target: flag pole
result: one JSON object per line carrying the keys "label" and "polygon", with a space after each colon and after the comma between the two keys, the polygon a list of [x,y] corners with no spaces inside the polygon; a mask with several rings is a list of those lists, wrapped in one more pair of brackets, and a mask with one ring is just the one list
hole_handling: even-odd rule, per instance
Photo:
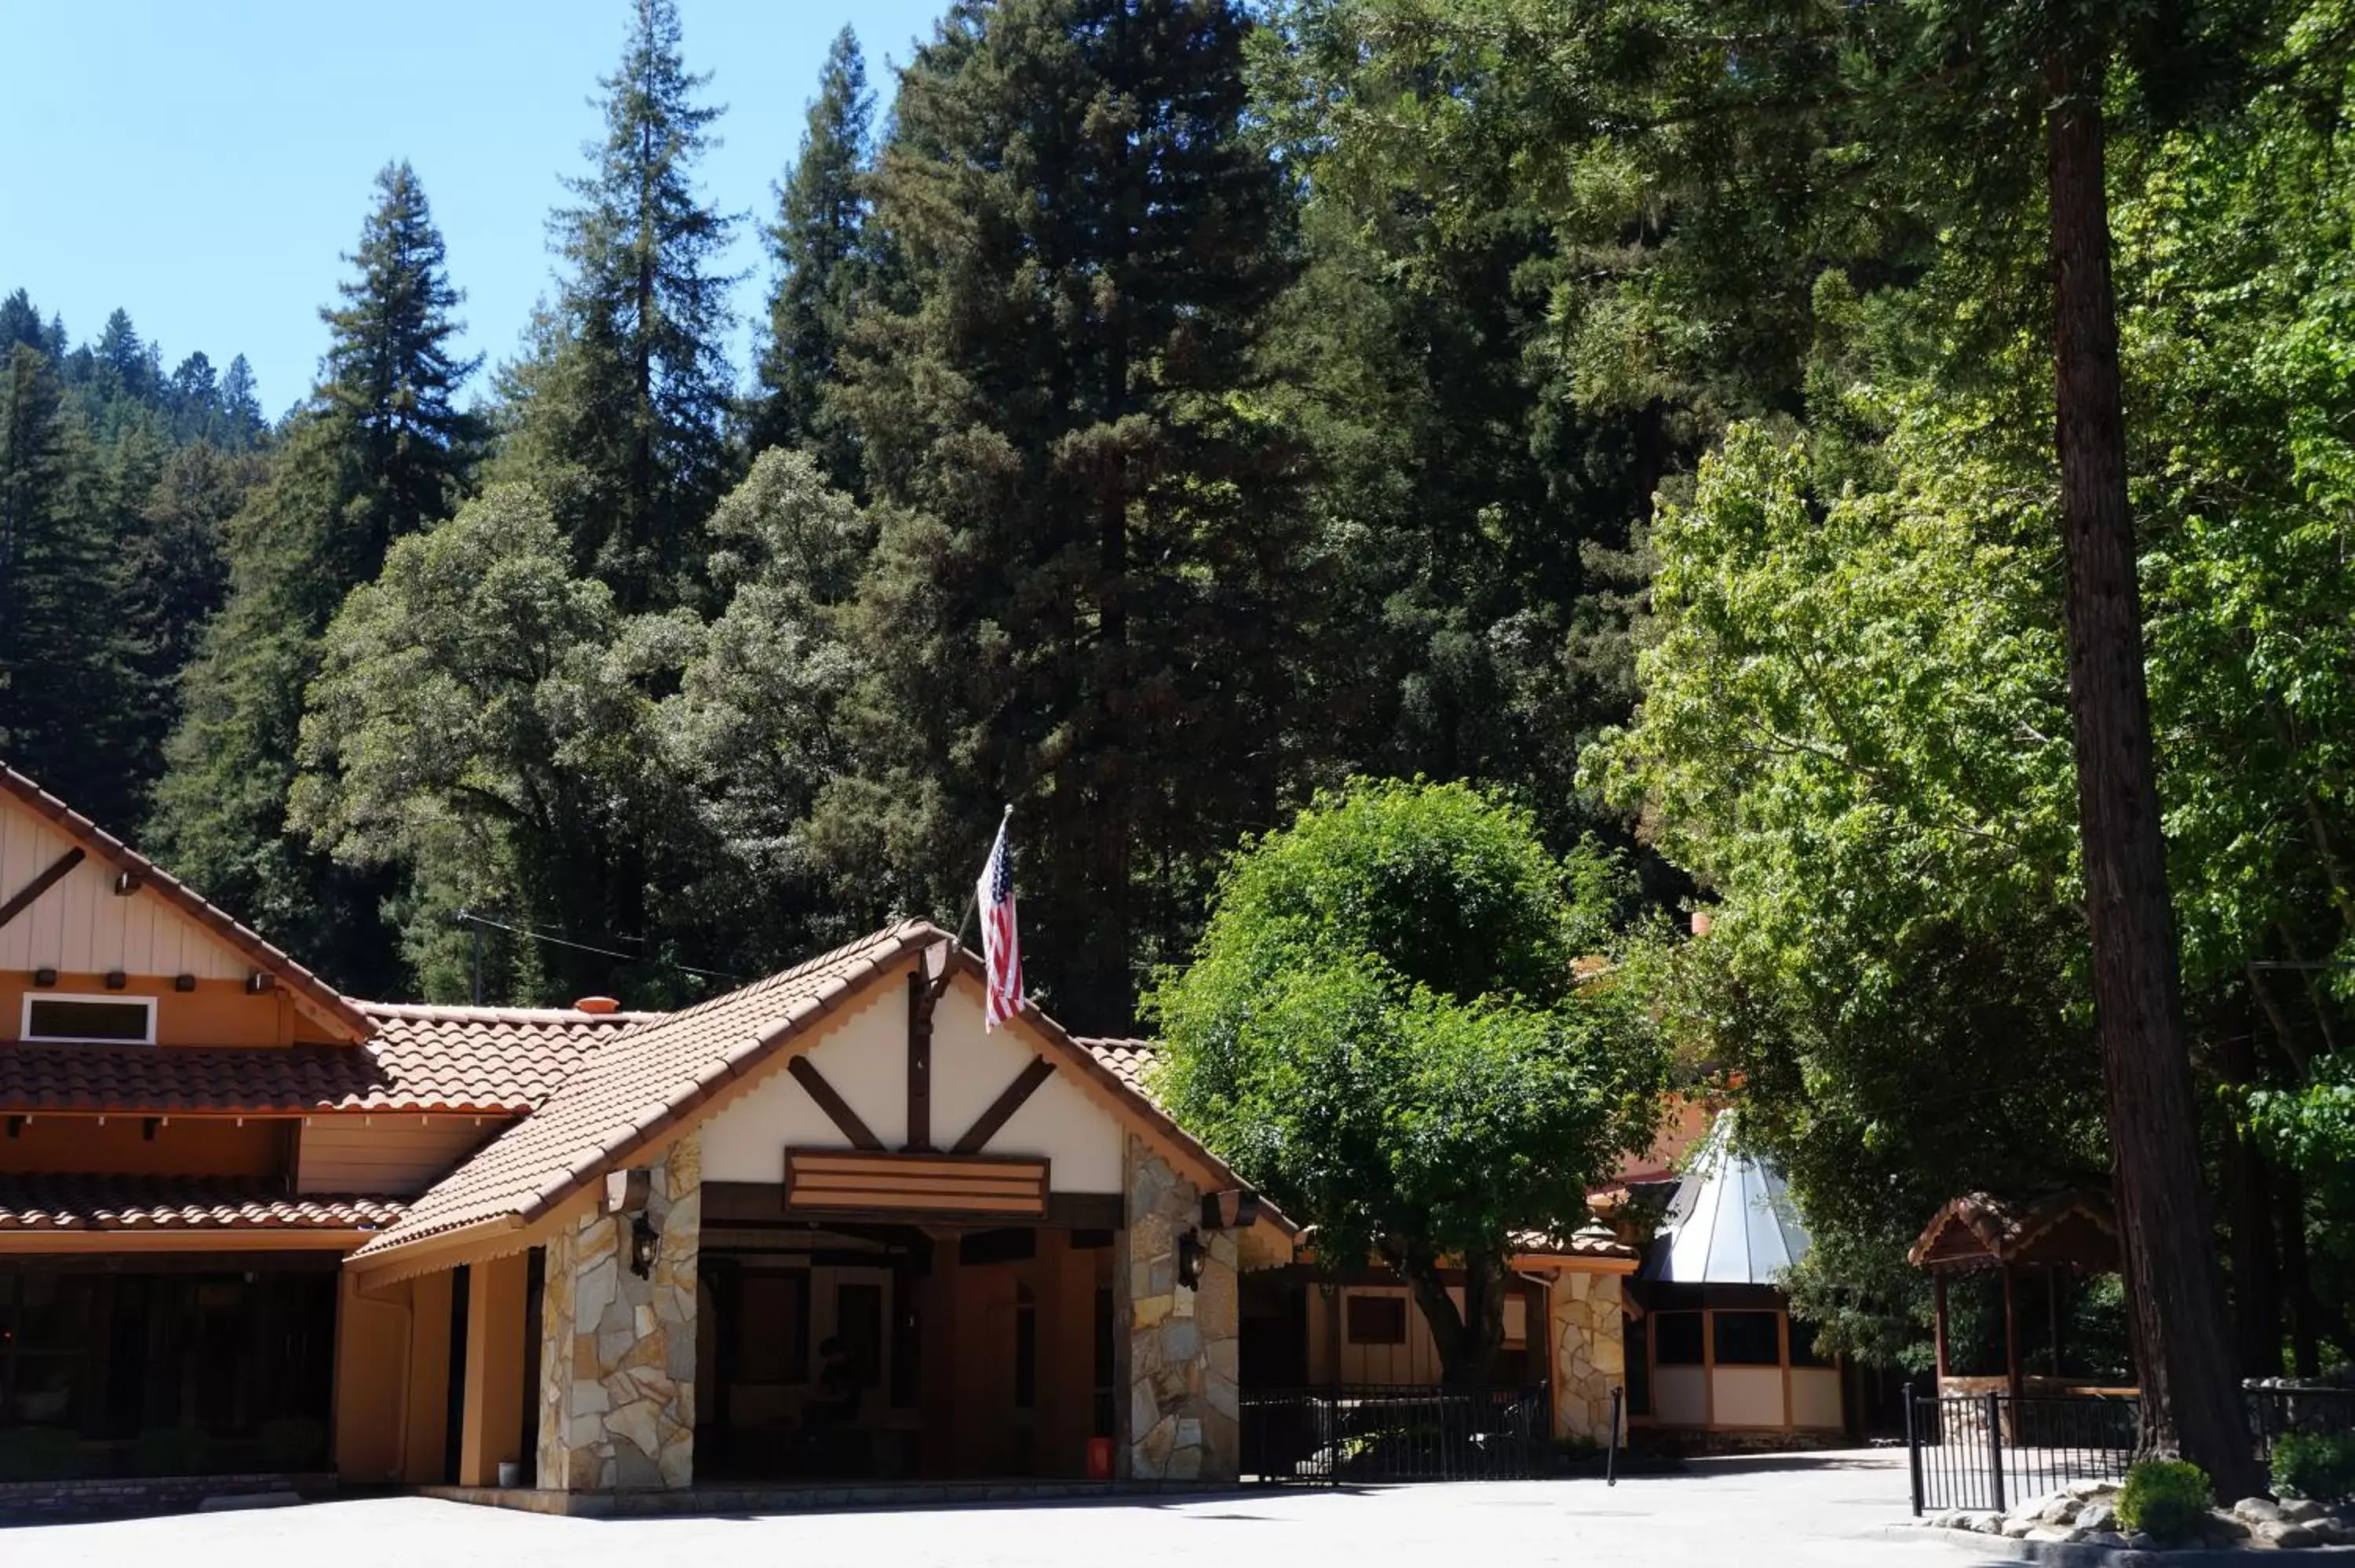
{"label": "flag pole", "polygon": [[[952,951],[962,948],[965,931],[977,906],[978,880],[969,889],[952,945]],[[998,831],[1000,837],[1007,832],[1015,809],[1013,803],[1009,802],[1005,805]],[[934,984],[934,996],[945,990],[949,978],[949,969],[944,963],[942,973]]]}

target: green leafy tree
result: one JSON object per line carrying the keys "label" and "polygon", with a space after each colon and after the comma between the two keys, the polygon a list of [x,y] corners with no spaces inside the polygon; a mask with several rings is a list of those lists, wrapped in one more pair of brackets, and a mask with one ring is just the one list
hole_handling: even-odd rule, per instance
{"label": "green leafy tree", "polygon": [[606,137],[586,148],[593,172],[568,182],[580,204],[554,214],[550,229],[564,269],[555,306],[539,320],[529,355],[503,376],[509,424],[501,477],[531,482],[556,504],[581,566],[608,582],[629,611],[676,605],[689,596],[703,553],[699,528],[729,479],[724,429],[731,382],[724,347],[732,279],[709,270],[734,221],[699,200],[692,175],[721,110],[698,101],[708,78],[685,69],[677,13],[671,0],[634,0],[628,44],[616,73],[602,79]]}
{"label": "green leafy tree", "polygon": [[877,496],[892,507],[848,627],[866,670],[855,709],[860,767],[828,795],[815,836],[870,886],[905,906],[955,908],[1005,800],[1036,806],[1022,830],[1024,908],[1039,979],[1068,1016],[1114,1022],[1129,1015],[1139,969],[1189,923],[1205,856],[1245,824],[1272,821],[1315,683],[1302,679],[1317,567],[1296,505],[1295,448],[1263,400],[1251,353],[1285,276],[1278,172],[1241,138],[1243,14],[1222,0],[1017,0],[956,7],[902,74],[872,221],[905,271],[904,290],[862,316],[841,401]]}
{"label": "green leafy tree", "polygon": [[[677,813],[645,787],[659,745],[655,705],[645,691],[656,672],[675,672],[695,647],[693,621],[675,616],[627,620],[603,582],[576,576],[551,508],[527,486],[494,485],[442,527],[396,543],[378,580],[356,590],[329,630],[304,726],[290,821],[345,863],[401,874],[401,954],[427,996],[454,1000],[469,993],[469,937],[452,923],[462,907],[593,944],[647,936],[646,866]],[[559,1001],[615,984],[616,968],[601,957],[559,946],[499,944],[486,990],[512,1000]],[[662,1001],[656,976],[623,969],[634,1000]]]}
{"label": "green leafy tree", "polygon": [[826,401],[868,271],[865,236],[872,98],[856,35],[847,26],[829,48],[799,152],[778,193],[778,217],[766,232],[778,276],[769,299],[767,343],[758,367],[760,388],[749,436],[754,452],[774,446],[808,445],[821,453],[824,471],[837,486],[853,490],[861,481],[858,450],[837,412],[830,411]]}
{"label": "green leafy tree", "polygon": [[832,881],[809,840],[810,821],[821,793],[852,761],[840,708],[858,680],[858,656],[838,628],[842,609],[855,595],[875,534],[875,521],[824,480],[807,452],[773,449],[759,455],[745,480],[722,500],[708,525],[715,548],[709,573],[723,606],[661,711],[665,754],[718,852],[695,864],[679,897],[706,960],[755,972],[835,937],[871,928],[886,913],[870,897]]}
{"label": "green leafy tree", "polygon": [[[1378,1255],[1412,1287],[1452,1384],[1482,1383],[1502,1340],[1505,1266],[1530,1234],[1563,1234],[1583,1220],[1586,1192],[1622,1151],[1645,1147],[1657,1128],[1667,1059],[1638,995],[1606,980],[1581,987],[1573,963],[1614,948],[1623,891],[1614,864],[1590,846],[1558,863],[1541,846],[1527,816],[1468,787],[1387,781],[1322,796],[1290,826],[1245,846],[1222,874],[1209,923],[1190,968],[1165,973],[1149,1003],[1170,1052],[1159,1087],[1181,1120],[1303,1218],[1319,1225],[1318,1253],[1331,1267]],[[1442,1269],[1462,1268],[1465,1306],[1455,1308]]]}

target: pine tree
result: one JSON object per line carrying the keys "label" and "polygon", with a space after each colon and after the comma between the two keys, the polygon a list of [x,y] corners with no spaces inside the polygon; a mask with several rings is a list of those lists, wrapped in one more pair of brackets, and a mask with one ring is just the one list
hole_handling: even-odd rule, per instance
{"label": "pine tree", "polygon": [[0,301],[0,350],[16,344],[46,352],[46,329],[37,311],[31,303],[27,291],[19,288]]}
{"label": "pine tree", "polygon": [[259,403],[254,376],[248,359],[241,354],[235,355],[222,379],[219,393],[224,422],[222,444],[229,450],[245,450],[258,444],[266,431],[267,422]]}
{"label": "pine tree", "polygon": [[[377,908],[390,888],[380,879],[336,867],[287,833],[286,817],[305,687],[318,670],[321,637],[347,592],[378,574],[390,545],[451,516],[464,496],[481,432],[455,399],[474,364],[450,354],[458,295],[444,276],[442,245],[412,172],[400,164],[382,171],[340,306],[322,311],[333,334],[320,383],[284,432],[264,480],[229,524],[230,594],[183,681],[183,715],[167,748],[168,769],[147,834],[167,863],[352,986],[394,983]],[[222,382],[223,415],[233,432],[259,420],[241,355]]]}
{"label": "pine tree", "polygon": [[365,224],[358,250],[347,257],[357,275],[338,286],[344,303],[320,312],[332,334],[317,399],[341,436],[357,476],[346,515],[314,567],[338,602],[343,591],[375,576],[393,539],[451,514],[485,433],[478,418],[456,406],[454,395],[481,362],[453,357],[451,343],[463,326],[451,313],[464,298],[447,281],[443,243],[413,169],[404,161],[388,166],[378,175],[378,204]]}
{"label": "pine tree", "polygon": [[96,462],[78,412],[65,400],[59,377],[47,355],[17,343],[0,369],[0,757],[101,821],[126,821],[133,815],[144,779],[129,757],[140,736],[131,587],[126,556],[110,533]]}
{"label": "pine tree", "polygon": [[542,315],[533,353],[504,377],[513,424],[499,477],[534,482],[556,506],[581,567],[610,584],[625,610],[664,607],[687,598],[701,558],[700,525],[729,479],[724,429],[732,380],[724,348],[731,279],[709,270],[734,220],[698,200],[692,175],[721,110],[697,101],[708,79],[684,69],[679,22],[672,0],[635,0],[630,40],[618,71],[602,80],[606,138],[588,149],[595,170],[569,183],[580,204],[556,212],[550,223],[565,271],[555,307]]}
{"label": "pine tree", "polygon": [[846,26],[829,50],[797,158],[779,190],[779,219],[766,230],[778,274],[769,302],[768,341],[758,371],[762,394],[755,405],[750,434],[753,452],[778,446],[807,445],[816,450],[822,469],[838,488],[858,488],[858,452],[843,419],[829,414],[824,395],[835,377],[866,271],[863,249],[872,98],[856,34]]}
{"label": "pine tree", "polygon": [[955,908],[1005,800],[1018,801],[1025,920],[1042,979],[1067,1016],[1109,1025],[1129,1017],[1139,968],[1169,956],[1198,912],[1207,856],[1271,821],[1310,683],[1298,676],[1302,614],[1317,598],[1296,500],[1291,444],[1258,397],[1250,358],[1269,303],[1285,283],[1280,175],[1241,139],[1243,13],[1223,0],[1014,0],[958,6],[904,73],[878,186],[877,221],[905,269],[906,308],[870,311],[841,397],[879,495],[908,514],[889,519],[850,624],[866,658],[861,774],[829,793],[823,840],[875,863],[864,885],[906,903]]}

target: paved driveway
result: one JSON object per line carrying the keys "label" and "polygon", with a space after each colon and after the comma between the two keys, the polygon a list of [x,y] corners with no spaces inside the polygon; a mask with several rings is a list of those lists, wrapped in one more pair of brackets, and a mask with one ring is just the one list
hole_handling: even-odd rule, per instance
{"label": "paved driveway", "polygon": [[1187,1500],[655,1520],[592,1520],[542,1517],[419,1499],[387,1499],[118,1522],[0,1530],[0,1561],[14,1568],[71,1564],[81,1568],[572,1568],[597,1562],[662,1564],[662,1568],[826,1568],[868,1561],[901,1568],[1030,1564],[1073,1568],[1372,1568],[1400,1563],[1433,1568],[1521,1568],[1561,1562],[1586,1568],[1973,1568],[1967,1550],[1886,1529],[1906,1518],[1903,1453],[1863,1452],[1698,1462],[1678,1476],[1631,1478],[1608,1490],[1600,1480],[1411,1487],[1352,1493],[1253,1492]]}

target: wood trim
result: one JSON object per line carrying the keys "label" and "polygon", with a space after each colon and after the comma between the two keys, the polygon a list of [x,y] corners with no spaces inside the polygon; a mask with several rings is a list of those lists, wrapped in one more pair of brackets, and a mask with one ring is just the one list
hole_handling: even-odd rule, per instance
{"label": "wood trim", "polygon": [[341,1256],[378,1233],[370,1230],[310,1229],[224,1231],[92,1230],[76,1228],[0,1231],[0,1268],[12,1256],[68,1254],[109,1254],[133,1259],[143,1255],[200,1253],[228,1255],[247,1253],[310,1252]]}
{"label": "wood trim", "polygon": [[932,1150],[931,1118],[932,1045],[932,1023],[935,996],[921,967],[908,976],[907,1150],[922,1152]]}
{"label": "wood trim", "polygon": [[880,1153],[885,1147],[805,1055],[795,1055],[787,1065],[787,1071],[857,1150]]}
{"label": "wood trim", "polygon": [[1050,1171],[1047,1160],[853,1152],[788,1148],[784,1159],[784,1205],[789,1213],[882,1212],[900,1216],[986,1216],[1039,1221],[1046,1218]]}
{"label": "wood trim", "polygon": [[78,845],[69,849],[55,862],[36,875],[4,903],[0,903],[0,927],[5,927],[87,858],[87,852]]}
{"label": "wood trim", "polygon": [[1053,1065],[1044,1057],[1036,1055],[957,1141],[951,1151],[961,1156],[976,1156],[1054,1072]]}

